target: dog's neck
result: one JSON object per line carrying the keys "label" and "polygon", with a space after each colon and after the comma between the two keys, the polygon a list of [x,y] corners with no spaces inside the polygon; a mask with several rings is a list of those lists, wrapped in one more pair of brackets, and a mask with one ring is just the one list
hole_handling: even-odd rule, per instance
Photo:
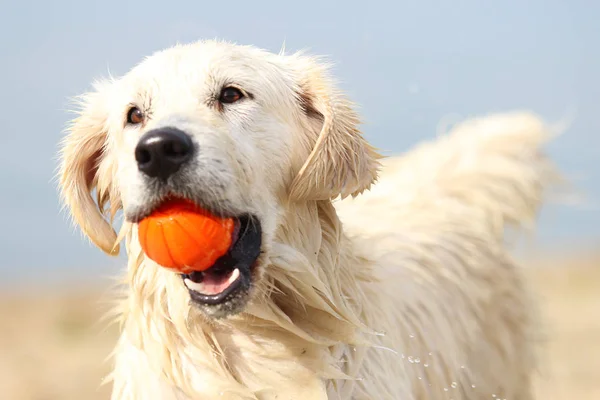
{"label": "dog's neck", "polygon": [[[178,276],[155,266],[145,259],[134,236],[128,237],[130,291],[123,315],[125,333],[129,341],[146,352],[150,362],[173,384],[190,393],[194,393],[193,378],[185,375],[193,370],[221,380],[226,387],[252,391],[293,376],[313,392],[320,390],[324,380],[342,378],[348,373],[341,360],[350,365],[349,359],[361,356],[352,346],[363,344],[366,330],[358,305],[372,295],[361,283],[371,281],[369,263],[348,252],[352,246],[344,246],[345,236],[333,205],[328,201],[318,201],[289,207],[282,216],[283,220],[268,250],[269,258],[252,301],[245,312],[224,320],[210,321],[189,305],[189,296]],[[273,360],[279,360],[278,370],[266,371],[257,365],[266,361],[273,366]],[[362,269],[349,270],[350,265],[365,265]]]}

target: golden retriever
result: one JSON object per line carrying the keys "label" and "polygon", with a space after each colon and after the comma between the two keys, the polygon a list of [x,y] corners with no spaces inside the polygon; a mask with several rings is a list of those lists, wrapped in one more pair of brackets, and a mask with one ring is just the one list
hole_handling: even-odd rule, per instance
{"label": "golden retriever", "polygon": [[[553,167],[541,151],[550,131],[540,119],[524,111],[471,118],[455,127],[451,132],[398,157],[384,158],[361,136],[359,118],[351,102],[336,88],[325,64],[308,54],[273,54],[257,48],[216,41],[204,41],[156,52],[122,77],[103,80],[81,99],[82,108],[61,145],[60,193],[76,222],[95,245],[110,254],[118,254],[120,241],[126,241],[128,260],[125,295],[118,308],[123,330],[114,353],[113,399],[303,399],[531,399],[538,323],[529,292],[505,245],[504,228],[532,224],[546,187],[554,177]],[[183,275],[159,266],[142,252],[136,224],[160,205],[169,196],[181,196],[218,215],[232,217],[244,232],[228,250],[235,263],[218,263],[205,271]],[[123,210],[124,220],[118,235],[113,226],[117,211]]]}

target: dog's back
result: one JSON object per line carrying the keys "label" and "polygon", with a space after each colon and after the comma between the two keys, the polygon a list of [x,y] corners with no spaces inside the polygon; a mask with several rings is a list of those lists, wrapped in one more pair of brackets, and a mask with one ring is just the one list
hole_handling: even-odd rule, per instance
{"label": "dog's back", "polygon": [[[530,379],[535,367],[535,351],[538,333],[534,305],[518,269],[508,253],[504,238],[505,228],[532,225],[546,188],[556,178],[553,169],[542,153],[541,147],[549,137],[545,126],[535,116],[525,113],[496,115],[470,120],[458,126],[448,135],[422,145],[402,156],[385,160],[380,180],[371,191],[361,196],[335,203],[345,229],[362,251],[364,258],[373,260],[378,289],[372,290],[373,324],[386,333],[380,337],[380,346],[368,351],[380,353],[365,368],[376,369],[385,376],[392,393],[398,393],[399,374],[409,379],[400,387],[410,393],[407,398],[425,399],[452,398],[470,399],[491,398],[531,399]],[[364,388],[365,393],[374,389]]]}

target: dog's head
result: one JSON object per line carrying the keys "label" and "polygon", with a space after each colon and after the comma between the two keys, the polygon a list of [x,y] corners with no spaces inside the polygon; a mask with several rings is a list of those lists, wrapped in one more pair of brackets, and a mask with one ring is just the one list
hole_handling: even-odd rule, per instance
{"label": "dog's head", "polygon": [[[183,276],[181,284],[187,286],[191,299],[209,314],[224,316],[241,311],[248,300],[268,256],[259,254],[267,252],[282,213],[289,203],[323,200],[357,194],[368,188],[377,176],[378,156],[357,130],[358,119],[349,102],[334,89],[325,67],[312,58],[302,55],[276,55],[255,48],[210,41],[178,46],[152,55],[121,78],[104,81],[95,85],[95,90],[82,97],[82,110],[71,126],[62,146],[60,180],[64,200],[83,232],[101,249],[110,254],[118,253],[117,235],[111,224],[116,212],[122,208],[126,220],[134,226],[171,196],[185,198],[216,214],[234,218],[240,231],[229,252],[235,253],[234,262],[218,263],[203,272]],[[206,291],[205,281],[211,281],[212,291]],[[97,202],[91,197],[95,189]]]}

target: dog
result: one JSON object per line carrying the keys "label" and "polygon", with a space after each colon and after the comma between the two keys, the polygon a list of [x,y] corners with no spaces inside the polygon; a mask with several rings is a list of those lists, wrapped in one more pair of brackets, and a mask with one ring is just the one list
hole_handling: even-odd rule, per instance
{"label": "dog", "polygon": [[[551,138],[549,127],[533,113],[516,111],[473,117],[456,125],[451,131],[398,156],[384,157],[363,137],[354,104],[338,88],[325,61],[305,53],[276,54],[257,48],[217,40],[175,46],[153,54],[121,77],[102,80],[78,100],[81,107],[61,142],[59,180],[61,197],[77,225],[98,248],[111,255],[119,254],[119,243],[126,243],[128,266],[118,312],[122,330],[113,355],[112,399],[279,399],[531,399],[539,333],[535,303],[505,240],[506,228],[530,228],[556,173],[542,146]],[[158,265],[142,251],[137,224],[172,196],[188,200],[214,214],[234,219],[244,233],[231,246],[237,264],[215,265],[201,273],[181,274]],[[119,230],[114,219],[121,210],[124,218]],[[217,285],[208,292],[205,279]]]}

